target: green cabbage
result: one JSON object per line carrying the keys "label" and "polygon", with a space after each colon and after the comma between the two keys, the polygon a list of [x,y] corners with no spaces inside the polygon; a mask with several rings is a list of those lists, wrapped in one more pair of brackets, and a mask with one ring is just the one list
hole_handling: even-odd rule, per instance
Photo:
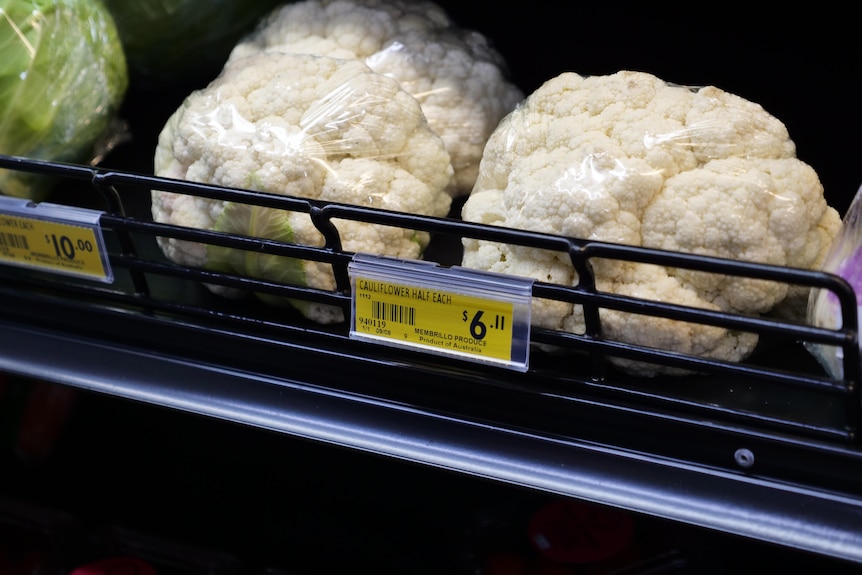
{"label": "green cabbage", "polygon": [[[128,86],[128,69],[114,20],[100,0],[0,0],[0,141],[0,153],[53,161],[88,162],[92,160],[114,122]],[[46,177],[0,169],[0,190],[3,194],[37,200],[47,194],[52,182]]]}
{"label": "green cabbage", "polygon": [[143,86],[159,88],[169,84],[180,82],[186,85],[207,83],[220,71],[235,43],[254,28],[260,18],[286,0],[104,0],[116,23],[122,40],[133,80]]}

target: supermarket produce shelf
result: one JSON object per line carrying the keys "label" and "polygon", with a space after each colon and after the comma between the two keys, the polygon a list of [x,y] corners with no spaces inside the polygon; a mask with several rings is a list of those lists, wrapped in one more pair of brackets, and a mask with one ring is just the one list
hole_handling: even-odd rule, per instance
{"label": "supermarket produce shelf", "polygon": [[[545,492],[589,501],[862,564],[862,507],[858,335],[855,328],[827,330],[777,318],[739,316],[601,293],[590,280],[590,258],[619,258],[831,289],[839,297],[846,326],[858,326],[853,289],[841,278],[824,273],[756,265],[502,229],[443,218],[428,218],[194,184],[125,172],[4,157],[0,166],[42,173],[64,179],[67,201],[91,209],[98,205],[114,278],[110,284],[13,266],[0,266],[0,371],[26,376]],[[203,284],[218,284],[351,309],[346,267],[355,255],[341,250],[334,219],[349,219],[428,231],[434,238],[428,252],[446,266],[458,261],[448,250],[466,236],[567,252],[583,277],[578,287],[535,282],[532,296],[582,304],[596,322],[583,335],[538,328],[531,330],[532,354],[528,370],[523,371],[350,338],[346,324],[317,325],[289,309],[274,308],[253,297],[235,300],[215,296]],[[146,218],[146,198],[156,188],[309,213],[327,240],[324,246],[311,247],[158,224]],[[729,363],[652,349],[602,338],[598,310],[607,308],[757,332],[762,343],[748,361]],[[158,235],[331,263],[339,285],[331,292],[182,266],[167,261],[156,244]],[[845,358],[843,378],[828,377],[800,342],[815,341],[841,347]],[[609,356],[697,371],[697,375],[637,377],[608,365]]]}
{"label": "supermarket produce shelf", "polygon": [[[0,369],[129,399],[161,405],[332,444],[599,503],[838,558],[862,563],[862,497],[778,482],[606,444],[520,430],[496,423],[453,416],[412,405],[339,390],[350,387],[354,377],[351,366],[335,366],[332,356],[324,359],[330,366],[314,379],[267,376],[216,364],[192,361],[186,358],[4,321],[0,326]],[[397,378],[405,382],[416,376],[406,365],[376,365],[363,367],[382,379]],[[281,356],[284,363],[304,360],[286,353]],[[754,445],[739,437],[737,445]],[[607,426],[617,423],[608,417]]]}

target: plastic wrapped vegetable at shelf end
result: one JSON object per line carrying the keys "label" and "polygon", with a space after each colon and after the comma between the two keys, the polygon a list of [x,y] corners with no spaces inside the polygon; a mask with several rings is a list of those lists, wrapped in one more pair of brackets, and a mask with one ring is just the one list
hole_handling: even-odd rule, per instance
{"label": "plastic wrapped vegetable at shelf end", "polygon": [[[832,243],[823,264],[823,270],[838,275],[848,281],[856,293],[857,308],[862,316],[862,187],[859,188],[843,219],[840,231]],[[841,308],[834,294],[826,290],[813,290],[809,296],[808,313],[808,320],[811,325],[833,329],[841,328]],[[810,342],[806,342],[805,347],[812,354],[831,377],[843,378],[843,350],[839,347]]]}
{"label": "plastic wrapped vegetable at shelf end", "polygon": [[[52,161],[91,162],[122,134],[124,127],[118,120],[118,111],[128,87],[128,70],[114,21],[100,0],[0,0],[0,110],[0,153]],[[49,192],[53,182],[46,176],[0,170],[0,192],[6,195],[40,200]]]}
{"label": "plastic wrapped vegetable at shelf end", "polygon": [[[842,222],[839,213],[827,203],[817,171],[796,156],[796,146],[784,124],[757,103],[713,86],[683,86],[644,72],[624,70],[605,76],[584,76],[568,71],[544,83],[498,125],[485,147],[477,181],[462,209],[463,220],[598,241],[769,265],[816,269]],[[671,266],[593,258],[596,289],[609,293],[746,316],[771,314],[804,318],[808,295],[785,283]],[[760,342],[755,333],[607,308],[600,315],[604,339],[723,361],[739,362],[748,358]],[[465,238],[462,266],[523,276],[564,285],[578,285],[582,279],[567,254]],[[535,299],[532,325],[585,334],[586,318],[579,303]],[[617,367],[638,376],[688,375],[688,370],[615,357],[610,360]]]}

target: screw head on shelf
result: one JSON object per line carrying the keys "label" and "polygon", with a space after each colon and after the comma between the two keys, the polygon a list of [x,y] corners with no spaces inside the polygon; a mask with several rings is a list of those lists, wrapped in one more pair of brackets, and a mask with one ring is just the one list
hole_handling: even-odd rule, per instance
{"label": "screw head on shelf", "polygon": [[753,452],[750,450],[745,448],[741,448],[736,450],[734,454],[734,459],[738,466],[745,469],[751,468],[754,464],[755,458]]}

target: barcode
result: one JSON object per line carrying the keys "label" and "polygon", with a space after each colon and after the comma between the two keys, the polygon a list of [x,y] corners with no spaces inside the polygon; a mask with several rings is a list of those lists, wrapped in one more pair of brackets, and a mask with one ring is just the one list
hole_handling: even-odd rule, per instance
{"label": "barcode", "polygon": [[30,249],[26,236],[8,233],[0,233],[0,247],[4,247],[28,250]]}
{"label": "barcode", "polygon": [[415,315],[416,309],[415,307],[399,305],[375,300],[372,304],[372,318],[376,319],[389,321],[409,325],[415,325]]}

